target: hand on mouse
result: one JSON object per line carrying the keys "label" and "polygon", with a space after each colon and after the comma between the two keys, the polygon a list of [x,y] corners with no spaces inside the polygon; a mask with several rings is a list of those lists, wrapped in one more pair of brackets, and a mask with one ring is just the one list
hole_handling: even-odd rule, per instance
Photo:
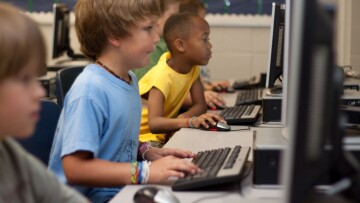
{"label": "hand on mouse", "polygon": [[209,90],[205,91],[204,93],[206,104],[212,109],[216,109],[217,107],[215,106],[224,106],[225,104],[225,102],[221,95],[213,91]]}
{"label": "hand on mouse", "polygon": [[189,120],[189,121],[191,125],[189,126],[193,126],[195,128],[199,128],[201,124],[203,127],[207,128],[210,126],[205,122],[208,121],[215,126],[217,121],[221,122],[226,123],[225,119],[223,118],[218,114],[209,112],[209,113],[202,114],[202,115],[198,117],[194,117]]}
{"label": "hand on mouse", "polygon": [[149,150],[145,151],[144,153],[144,157],[146,160],[153,161],[166,156],[171,155],[180,158],[192,158],[196,155],[193,152],[186,150],[170,148],[161,148],[153,147],[149,146]]}
{"label": "hand on mouse", "polygon": [[199,168],[194,164],[189,161],[184,159],[180,159],[173,156],[168,156],[161,158],[151,163],[150,168],[150,172],[148,182],[149,183],[151,184],[162,183],[168,180],[168,178],[172,177],[176,177],[180,178],[184,177],[186,172],[187,173],[196,174],[196,173],[201,171],[201,169]]}

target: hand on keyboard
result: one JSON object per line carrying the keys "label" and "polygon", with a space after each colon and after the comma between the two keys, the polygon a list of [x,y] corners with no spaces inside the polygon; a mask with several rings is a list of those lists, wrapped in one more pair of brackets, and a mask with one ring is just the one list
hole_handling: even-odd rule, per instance
{"label": "hand on keyboard", "polygon": [[222,110],[221,107],[225,106],[225,102],[221,95],[215,92],[208,90],[204,92],[204,96],[205,96],[206,103],[210,109],[215,110]]}
{"label": "hand on keyboard", "polygon": [[167,156],[152,162],[150,166],[150,172],[149,176],[148,183],[163,183],[167,181],[170,177],[174,177],[183,178],[186,174],[190,174],[194,175],[200,171],[202,171],[196,165],[184,159],[180,159],[173,156]]}
{"label": "hand on keyboard", "polygon": [[229,183],[239,181],[245,164],[247,160],[250,151],[250,147],[240,146],[236,146],[233,148],[229,148],[229,147],[210,150],[203,151],[198,153],[192,162],[200,167],[203,171],[199,173],[195,174],[189,174],[182,178],[178,180],[172,185],[172,189],[176,191],[197,189],[198,188],[210,186],[218,184]]}

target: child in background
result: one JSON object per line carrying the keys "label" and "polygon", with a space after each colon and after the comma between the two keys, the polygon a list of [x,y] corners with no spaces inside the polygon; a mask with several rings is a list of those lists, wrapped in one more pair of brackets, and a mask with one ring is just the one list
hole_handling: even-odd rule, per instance
{"label": "child in background", "polygon": [[[172,133],[177,130],[184,127],[190,127],[197,128],[201,125],[209,127],[206,122],[207,120],[214,124],[216,119],[221,122],[225,122],[224,119],[217,114],[209,113],[205,113],[207,109],[204,97],[202,85],[199,76],[200,70],[198,66],[207,64],[211,56],[211,49],[212,45],[209,41],[210,28],[207,22],[202,18],[194,14],[185,13],[171,15],[164,26],[164,36],[169,52],[164,53],[161,57],[157,65],[150,70],[139,82],[140,95],[144,100],[142,115],[140,134],[140,140],[143,142],[150,142],[153,146],[161,147],[169,138]],[[179,111],[182,106],[185,99],[190,92],[192,99],[192,106],[185,112],[179,115]]]}
{"label": "child in background", "polygon": [[159,42],[156,44],[156,48],[155,51],[150,54],[150,62],[147,66],[140,68],[134,69],[133,71],[135,74],[138,80],[139,80],[153,67],[157,64],[159,59],[162,54],[168,51],[168,49],[164,40],[163,35],[163,31],[164,25],[166,21],[170,16],[179,12],[179,8],[180,0],[160,0],[160,3],[162,11],[162,15],[160,16],[156,26],[157,33],[159,34],[160,38]]}
{"label": "child in background", "polygon": [[[160,4],[163,11],[163,13],[160,17],[157,23],[156,27],[157,31],[160,36],[160,41],[156,45],[155,51],[150,54],[150,62],[146,67],[138,68],[133,70],[138,80],[139,80],[152,68],[158,63],[160,56],[164,53],[168,51],[165,41],[163,37],[163,31],[164,25],[166,21],[170,16],[179,12],[179,6],[181,0],[160,0]],[[211,87],[210,89],[204,92],[206,102],[211,109],[216,109],[216,106],[224,106],[225,102],[221,96],[218,93],[211,91]],[[191,98],[189,94],[184,103],[184,108],[188,108],[192,105],[191,102]]]}
{"label": "child in background", "polygon": [[[81,47],[81,51],[95,62],[87,66],[77,78],[66,96],[55,136],[50,159],[49,167],[62,181],[75,187],[94,202],[107,202],[121,190],[122,186],[128,184],[165,183],[169,177],[183,177],[185,173],[196,173],[199,169],[189,161],[179,158],[189,158],[194,156],[192,152],[176,149],[165,149],[151,148],[145,143],[139,144],[139,133],[141,114],[141,100],[139,95],[138,82],[135,76],[130,70],[135,67],[145,66],[149,61],[149,55],[155,48],[155,44],[159,41],[159,37],[154,27],[161,12],[158,0],[109,0],[105,1],[93,0],[78,0],[75,9],[75,26]],[[139,160],[145,159],[153,162]]]}
{"label": "child in background", "polygon": [[[201,67],[201,72],[200,77],[201,75],[201,80],[205,90],[220,90],[226,88],[228,88],[230,85],[229,81],[225,80],[223,81],[219,81],[211,82],[210,76],[210,72],[209,68],[205,65]],[[207,10],[204,4],[199,0],[182,0],[180,4],[179,11],[180,12],[188,12],[196,14],[203,18],[205,18],[205,17]]]}
{"label": "child in background", "polygon": [[37,120],[39,119],[40,103],[40,99],[45,96],[45,92],[37,80],[39,73],[46,71],[45,62],[46,58],[45,45],[41,34],[37,24],[11,5],[0,3],[0,54],[1,58],[0,63],[0,202],[5,203],[47,203],[51,202],[58,203],[76,203],[89,202],[84,197],[72,189],[60,183],[46,168],[40,161],[29,154],[12,139],[14,138],[20,139],[29,137],[34,132]]}

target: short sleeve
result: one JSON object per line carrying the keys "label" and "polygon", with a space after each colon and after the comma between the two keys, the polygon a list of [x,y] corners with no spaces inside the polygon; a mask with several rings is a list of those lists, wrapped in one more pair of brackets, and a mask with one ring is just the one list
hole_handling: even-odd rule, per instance
{"label": "short sleeve", "polygon": [[66,105],[61,120],[62,124],[62,128],[61,128],[63,136],[62,149],[61,157],[73,153],[77,151],[89,151],[93,153],[96,158],[99,150],[100,140],[102,135],[101,132],[103,132],[103,125],[106,118],[101,105],[97,105],[91,98],[87,97],[81,97],[71,102],[69,105]]}

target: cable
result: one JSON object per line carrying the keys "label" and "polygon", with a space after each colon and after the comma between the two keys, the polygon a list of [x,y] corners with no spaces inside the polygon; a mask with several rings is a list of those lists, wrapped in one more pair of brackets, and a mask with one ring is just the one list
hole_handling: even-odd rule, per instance
{"label": "cable", "polygon": [[198,199],[191,203],[198,203],[202,201],[210,199],[219,198],[225,197],[233,193],[229,192],[224,192],[226,193],[217,194],[219,195],[214,195],[210,196],[202,197]]}
{"label": "cable", "polygon": [[250,126],[247,126],[247,128],[241,129],[229,130],[232,131],[241,131],[250,130]]}

